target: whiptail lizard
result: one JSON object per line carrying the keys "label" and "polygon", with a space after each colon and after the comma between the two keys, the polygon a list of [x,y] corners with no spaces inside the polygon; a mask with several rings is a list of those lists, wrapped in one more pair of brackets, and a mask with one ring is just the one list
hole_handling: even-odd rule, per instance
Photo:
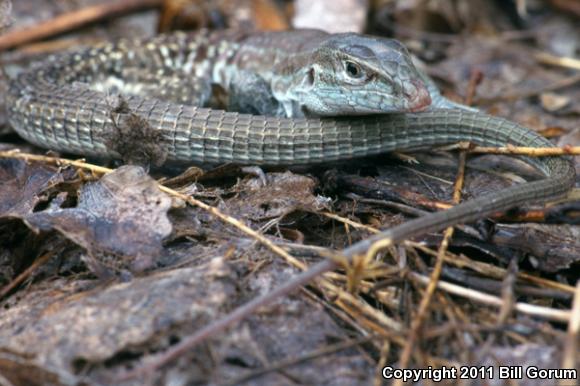
{"label": "whiptail lizard", "polygon": [[[294,31],[290,32],[244,34],[225,32],[160,36],[147,42],[132,43],[127,41],[52,58],[15,78],[11,85],[8,100],[10,123],[23,138],[42,147],[86,155],[116,158],[119,154],[107,147],[106,134],[114,131],[114,120],[125,113],[112,111],[104,90],[116,89],[125,94],[129,111],[145,119],[152,128],[161,133],[170,161],[286,165],[321,163],[399,150],[414,149],[465,141],[485,146],[551,147],[550,142],[524,127],[504,119],[462,109],[426,109],[430,102],[428,86],[413,66],[407,52],[401,44],[390,40],[350,34],[330,35],[317,31]],[[383,245],[479,218],[526,203],[556,198],[565,194],[574,185],[575,173],[572,163],[562,156],[526,160],[541,170],[547,178],[489,194],[461,204],[448,210],[427,215],[400,225],[346,249],[343,254],[348,257],[365,252],[377,240],[388,240]],[[224,320],[216,322],[192,338],[197,339],[242,317],[255,308],[305,283],[321,273],[335,268],[335,261],[325,260],[277,290],[253,301]],[[216,85],[235,95],[234,102],[248,111],[265,112],[278,117],[235,113],[196,107],[210,104],[211,89]],[[435,105],[446,105],[435,92],[431,92]],[[354,116],[381,112],[390,114]],[[168,97],[171,101],[161,101],[156,97]],[[93,84],[91,89],[78,83]]]}

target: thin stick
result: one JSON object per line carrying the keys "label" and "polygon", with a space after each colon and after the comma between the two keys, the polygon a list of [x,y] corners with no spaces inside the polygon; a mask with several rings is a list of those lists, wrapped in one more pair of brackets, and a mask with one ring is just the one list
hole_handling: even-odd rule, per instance
{"label": "thin stick", "polygon": [[[564,352],[562,364],[562,369],[577,369],[578,357],[578,346],[580,331],[580,280],[579,280],[576,287],[576,291],[572,307],[570,321],[569,321],[567,338],[564,344]],[[567,385],[566,381],[561,381],[561,385]]]}
{"label": "thin stick", "polygon": [[566,146],[555,148],[542,148],[520,147],[511,146],[501,147],[489,147],[475,146],[467,150],[471,153],[486,153],[491,154],[514,155],[524,155],[536,157],[549,156],[576,155],[580,155],[580,146]]}
{"label": "thin stick", "polygon": [[465,150],[471,153],[481,153],[507,155],[523,155],[533,157],[557,156],[576,155],[580,155],[580,146],[545,147],[540,147],[536,148],[532,147],[522,147],[507,145],[509,146],[497,147],[491,147],[475,146],[468,142],[460,142],[446,146],[438,148],[447,151],[452,150]]}
{"label": "thin stick", "polygon": [[[447,282],[441,281],[437,284],[438,288],[451,294],[467,298],[473,301],[484,304],[496,307],[502,307],[504,302],[501,298],[457,285]],[[524,314],[554,321],[569,323],[571,316],[571,312],[566,310],[561,310],[519,302],[514,305],[515,310]],[[430,283],[430,278],[410,271],[409,276],[425,286]]]}
{"label": "thin stick", "polygon": [[223,386],[233,386],[242,384],[252,379],[260,376],[266,374],[299,364],[316,358],[344,350],[367,342],[378,338],[375,336],[366,336],[364,337],[350,340],[332,345],[327,346],[315,351],[296,357],[291,357],[272,364],[265,368],[254,370],[247,373],[224,384]]}
{"label": "thin stick", "polygon": [[580,74],[575,74],[560,80],[559,80],[554,83],[534,89],[517,93],[515,93],[500,95],[490,98],[476,98],[473,104],[480,105],[487,105],[499,102],[500,101],[514,101],[533,97],[546,92],[556,91],[560,89],[569,87],[574,85],[580,81]]}
{"label": "thin stick", "polygon": [[0,290],[0,299],[4,298],[7,294],[29,277],[38,267],[42,265],[46,262],[58,252],[60,248],[57,247],[50,250],[42,255],[31,264],[27,269],[22,272],[14,279]]}
{"label": "thin stick", "polygon": [[[441,275],[442,269],[449,243],[454,231],[454,227],[448,227],[445,231],[444,236],[437,254],[436,263],[430,278],[429,284],[421,301],[418,312],[411,325],[410,332],[407,343],[404,348],[400,358],[400,368],[405,369],[408,367],[414,347],[420,336],[420,331],[426,318],[434,294]],[[453,202],[459,204],[461,197],[461,191],[464,185],[466,157],[465,151],[460,153],[458,173],[454,187]],[[393,385],[402,386],[402,379],[397,379]]]}
{"label": "thin stick", "polygon": [[565,57],[553,55],[545,52],[539,52],[535,55],[537,60],[543,63],[562,67],[569,68],[577,70],[580,70],[580,60],[576,58],[570,57]]}
{"label": "thin stick", "polygon": [[65,32],[70,31],[85,25],[113,17],[141,10],[161,7],[163,0],[127,0],[125,1],[113,2],[84,8],[76,11],[68,12],[34,26],[23,29],[10,32],[0,36],[0,51],[7,50],[28,43],[48,38]]}

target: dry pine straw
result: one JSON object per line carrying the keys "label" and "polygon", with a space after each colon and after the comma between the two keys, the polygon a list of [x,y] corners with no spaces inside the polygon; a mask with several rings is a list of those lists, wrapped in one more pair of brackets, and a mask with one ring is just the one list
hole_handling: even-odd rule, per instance
{"label": "dry pine straw", "polygon": [[[453,301],[447,294],[466,299],[473,303],[501,308],[498,317],[506,323],[510,313],[516,312],[544,319],[568,323],[568,336],[563,358],[563,368],[577,362],[575,345],[580,327],[580,283],[576,289],[570,286],[518,272],[514,278],[548,289],[554,289],[574,295],[574,303],[571,311],[512,301],[507,295],[499,297],[439,280],[440,273],[444,263],[461,268],[467,267],[481,274],[499,280],[509,275],[508,270],[485,263],[473,261],[466,257],[452,254],[446,250],[453,228],[448,228],[438,252],[431,250],[417,243],[404,242],[409,256],[416,256],[416,250],[437,257],[430,277],[406,268],[389,267],[376,263],[373,252],[344,265],[346,274],[328,273],[318,281],[319,289],[323,291],[335,312],[349,316],[344,319],[377,338],[371,341],[382,354],[379,363],[386,363],[392,343],[401,348],[399,362],[402,368],[408,367],[414,357],[416,363],[422,363],[427,359],[431,364],[444,363],[424,352],[420,353],[417,344],[425,335],[432,339],[439,334],[454,334],[462,326],[473,329],[477,325],[483,332],[497,323],[485,308],[480,313],[470,307],[471,316],[477,323],[470,321],[462,306]],[[395,292],[387,290],[375,290],[373,282],[368,279],[396,273],[410,282],[416,291],[415,296],[407,296],[408,300],[421,299],[419,304],[406,305],[411,327],[405,326],[356,295],[356,291],[374,296],[374,300],[398,314],[399,310],[393,308],[399,304]],[[307,266],[260,233],[255,231],[240,221],[203,202],[159,184],[159,189],[170,195],[202,209],[251,237],[300,270],[307,270]],[[13,158],[64,166],[73,166],[101,176],[114,170],[81,161],[23,153],[16,151],[2,151],[0,158]],[[529,154],[527,149],[507,148],[491,149],[491,153],[540,155],[580,154],[580,148],[548,149],[535,149]],[[445,313],[450,322],[449,328],[425,328],[424,323],[431,311]],[[356,227],[376,234],[379,230],[330,213],[322,214],[343,223],[345,227]],[[458,203],[463,176],[463,168],[461,166],[454,192],[454,201]],[[165,362],[154,364],[154,368],[160,367],[184,352],[183,348],[172,355],[164,355]],[[128,376],[141,374],[142,370],[149,371],[153,369],[150,364],[149,368],[139,369]],[[345,291],[340,288],[346,282],[351,291]],[[514,339],[526,340],[522,337],[514,337],[514,333],[507,333]],[[327,251],[323,255],[333,258],[333,252]],[[469,147],[480,153],[485,149]],[[557,330],[546,333],[558,335]],[[14,282],[6,286],[12,288]]]}

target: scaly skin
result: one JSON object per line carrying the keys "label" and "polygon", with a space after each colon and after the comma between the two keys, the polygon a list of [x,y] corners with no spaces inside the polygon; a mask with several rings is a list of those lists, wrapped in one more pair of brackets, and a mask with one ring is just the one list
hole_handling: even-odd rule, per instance
{"label": "scaly skin", "polygon": [[[282,165],[310,164],[343,160],[397,150],[406,150],[465,141],[484,146],[499,146],[552,147],[551,143],[528,129],[510,121],[467,110],[437,110],[421,112],[338,118],[282,118],[240,114],[201,108],[137,96],[127,97],[128,110],[146,120],[152,129],[159,132],[170,161]],[[74,85],[73,81],[103,81],[104,71],[121,73],[127,68],[137,68],[147,65],[159,75],[188,70],[187,60],[178,62],[179,52],[193,52],[180,46],[192,40],[182,35],[154,39],[146,48],[151,55],[148,63],[140,63],[144,58],[129,50],[125,51],[126,43],[91,52],[51,60],[43,65],[44,71],[33,70],[20,76],[12,83],[8,97],[9,119],[12,125],[23,138],[40,146],[60,151],[104,157],[119,157],[115,151],[107,147],[107,136],[116,130],[114,123],[128,113],[114,112],[103,93]],[[354,245],[342,252],[348,257],[363,253],[378,239],[387,239],[391,243],[450,226],[471,221],[521,204],[556,198],[565,194],[575,183],[575,171],[570,161],[563,157],[547,157],[540,159],[526,159],[547,175],[544,179],[516,186],[463,203],[445,211],[431,214],[408,222]],[[335,268],[335,262],[326,260],[271,293],[256,299],[227,317],[213,324],[179,345],[164,358],[169,360],[183,350],[247,315],[248,313],[307,282],[321,273]],[[237,39],[241,53],[244,39],[261,41],[263,46],[275,45],[272,35],[257,35]],[[215,72],[223,71],[224,63],[213,62]],[[220,52],[220,39],[211,42],[214,51]],[[298,31],[292,44],[299,47],[301,36]],[[179,62],[183,68],[167,68]],[[363,68],[378,68],[375,62]],[[231,41],[226,39],[224,44],[231,48]],[[343,92],[335,90],[332,96]],[[309,64],[324,65],[315,61]]]}

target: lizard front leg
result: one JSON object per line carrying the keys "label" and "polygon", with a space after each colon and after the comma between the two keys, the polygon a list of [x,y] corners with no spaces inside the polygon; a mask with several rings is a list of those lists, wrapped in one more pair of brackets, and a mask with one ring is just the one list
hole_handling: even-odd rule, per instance
{"label": "lizard front leg", "polygon": [[279,117],[286,117],[287,114],[283,106],[274,96],[270,85],[263,77],[254,72],[246,71],[240,71],[232,80],[229,86],[227,110],[243,113]]}

